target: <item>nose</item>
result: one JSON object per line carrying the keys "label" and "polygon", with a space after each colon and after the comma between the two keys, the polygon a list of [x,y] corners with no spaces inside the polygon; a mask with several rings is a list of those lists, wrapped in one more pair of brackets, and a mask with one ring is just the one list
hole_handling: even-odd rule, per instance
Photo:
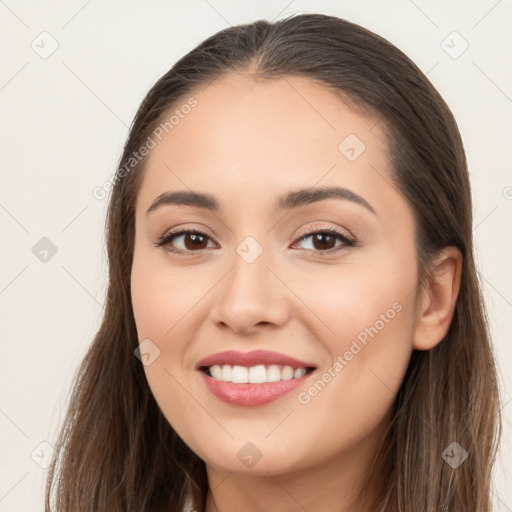
{"label": "nose", "polygon": [[224,329],[229,329],[240,335],[249,335],[262,330],[271,330],[282,326],[288,321],[290,314],[290,299],[287,295],[287,288],[276,276],[276,270],[268,267],[265,252],[252,263],[247,262],[237,254],[234,255],[232,268],[216,288],[217,292],[212,298],[211,319],[216,325]]}

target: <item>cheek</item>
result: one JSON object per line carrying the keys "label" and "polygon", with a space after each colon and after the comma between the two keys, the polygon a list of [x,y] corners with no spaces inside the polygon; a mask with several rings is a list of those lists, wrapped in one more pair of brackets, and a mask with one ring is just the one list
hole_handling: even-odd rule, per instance
{"label": "cheek", "polygon": [[190,269],[182,268],[172,269],[160,260],[155,261],[143,255],[139,256],[135,253],[131,276],[131,293],[134,316],[140,342],[144,338],[155,339],[159,344],[165,339],[176,338],[173,333],[184,328],[189,320],[195,304],[199,302],[208,289],[208,284],[203,281],[199,284]]}
{"label": "cheek", "polygon": [[153,260],[141,250],[140,253],[135,252],[131,276],[131,294],[133,311],[139,343],[149,343],[148,347],[157,355],[151,364],[144,366],[145,373],[155,398],[162,406],[164,412],[171,408],[163,406],[163,402],[179,401],[186,402],[187,398],[179,384],[183,381],[183,375],[193,369],[193,361],[190,357],[186,358],[190,344],[194,341],[197,331],[205,317],[203,305],[205,297],[218,279],[217,275],[209,275],[202,279],[198,279],[196,270],[192,268],[170,268],[165,262]]}
{"label": "cheek", "polygon": [[328,347],[331,355],[342,353],[349,349],[352,341],[357,339],[362,346],[374,339],[387,339],[388,335],[398,341],[402,338],[408,339],[411,332],[411,321],[415,282],[415,270],[409,261],[402,263],[406,271],[400,270],[400,261],[389,258],[389,262],[339,265],[313,271],[302,271],[300,278],[291,274],[287,276],[288,282],[293,282],[293,291],[302,301],[305,307],[301,307],[301,322],[310,317],[309,329],[314,329],[317,337]]}
{"label": "cheek", "polygon": [[324,320],[330,319],[330,326],[336,335],[322,335],[323,348],[329,353],[331,362],[318,373],[316,380],[298,395],[297,424],[305,426],[313,437],[325,439],[329,442],[318,442],[316,448],[318,458],[327,457],[331,452],[352,446],[371,434],[390,412],[408,366],[412,349],[411,331],[413,306],[410,295],[385,287],[366,288],[366,293],[352,293],[339,297],[336,305],[326,299],[323,305]]}
{"label": "cheek", "polygon": [[190,320],[193,307],[201,297],[200,290],[193,286],[194,281],[182,271],[172,271],[157,264],[147,264],[135,254],[132,270],[131,281],[132,305],[139,343],[150,353],[150,364],[144,364],[144,370],[148,384],[152,394],[169,423],[179,432],[186,432],[188,427],[187,414],[191,401],[183,382],[183,359],[188,341],[187,332],[191,332]]}
{"label": "cheek", "polygon": [[[321,321],[312,321],[309,326],[331,359],[319,375],[319,380],[302,395],[300,402],[310,404],[326,421],[334,416],[343,423],[347,420],[345,411],[356,411],[369,421],[377,421],[391,405],[404,377],[412,350],[414,315],[415,266],[409,261],[403,262],[389,258],[389,264],[367,265],[362,269],[340,267],[323,275],[317,274],[297,281],[296,293],[308,298],[308,305]],[[332,404],[338,404],[341,408],[334,408]]]}

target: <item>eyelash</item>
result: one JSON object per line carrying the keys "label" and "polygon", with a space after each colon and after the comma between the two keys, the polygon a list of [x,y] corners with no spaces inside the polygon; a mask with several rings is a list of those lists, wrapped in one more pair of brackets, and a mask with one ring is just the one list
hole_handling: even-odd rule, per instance
{"label": "eyelash", "polygon": [[[340,246],[324,251],[305,249],[307,251],[311,251],[321,256],[328,255],[341,251],[347,250],[359,246],[356,240],[335,229],[330,227],[317,229],[305,228],[299,233],[297,242],[316,234],[323,234],[327,233],[334,236],[340,240],[346,245]],[[158,238],[157,242],[153,245],[157,247],[161,247],[170,243],[173,239],[185,234],[196,234],[204,237],[209,238],[207,234],[194,228],[182,228],[176,231],[172,231]],[[180,256],[190,256],[199,251],[185,251],[177,250],[170,247],[165,249]]]}

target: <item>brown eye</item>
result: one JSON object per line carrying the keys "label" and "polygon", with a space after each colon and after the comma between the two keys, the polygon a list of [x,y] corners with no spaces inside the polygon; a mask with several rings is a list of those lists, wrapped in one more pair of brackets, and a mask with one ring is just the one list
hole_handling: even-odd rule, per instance
{"label": "brown eye", "polygon": [[[298,242],[301,242],[310,239],[312,242],[309,247],[302,247],[307,250],[311,250],[320,254],[323,253],[330,253],[356,246],[356,241],[350,238],[344,234],[332,228],[319,229],[321,230],[312,231],[306,230],[302,232]],[[340,240],[340,243],[335,243]]]}
{"label": "brown eye", "polygon": [[158,247],[164,246],[168,251],[180,254],[184,254],[196,252],[207,248],[208,241],[210,240],[207,234],[200,231],[188,229],[190,230],[182,230],[169,233],[160,238],[155,245]]}
{"label": "brown eye", "polygon": [[187,233],[183,235],[184,245],[186,249],[191,250],[198,249],[202,249],[206,248],[207,242],[207,237],[199,234],[193,233]]}
{"label": "brown eye", "polygon": [[324,250],[333,248],[336,244],[336,240],[334,236],[330,234],[318,233],[319,234],[312,235],[313,245],[316,249],[320,250]]}

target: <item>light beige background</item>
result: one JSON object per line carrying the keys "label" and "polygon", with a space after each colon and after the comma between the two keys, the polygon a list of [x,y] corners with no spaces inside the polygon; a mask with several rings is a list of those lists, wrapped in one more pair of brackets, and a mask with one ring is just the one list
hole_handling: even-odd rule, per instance
{"label": "light beige background", "polygon": [[[0,510],[6,512],[43,511],[45,468],[63,414],[73,373],[98,328],[103,309],[107,270],[103,231],[107,199],[95,199],[92,189],[103,184],[114,171],[133,116],[147,90],[178,58],[221,28],[261,18],[276,19],[295,12],[318,12],[337,15],[362,25],[389,39],[417,63],[445,98],[458,121],[466,147],[473,189],[476,249],[502,380],[505,431],[495,482],[496,511],[512,511],[511,468],[512,376],[509,370],[512,363],[512,281],[510,271],[512,256],[512,140],[512,74],[508,57],[512,43],[510,27],[512,4],[511,0],[459,1],[331,1],[269,0],[251,3],[223,0],[154,1],[150,2],[81,0],[65,2],[22,2],[0,0],[0,126],[1,156],[0,223],[2,235],[0,286],[1,342],[0,377]],[[37,245],[46,236],[58,251],[53,255]]]}

